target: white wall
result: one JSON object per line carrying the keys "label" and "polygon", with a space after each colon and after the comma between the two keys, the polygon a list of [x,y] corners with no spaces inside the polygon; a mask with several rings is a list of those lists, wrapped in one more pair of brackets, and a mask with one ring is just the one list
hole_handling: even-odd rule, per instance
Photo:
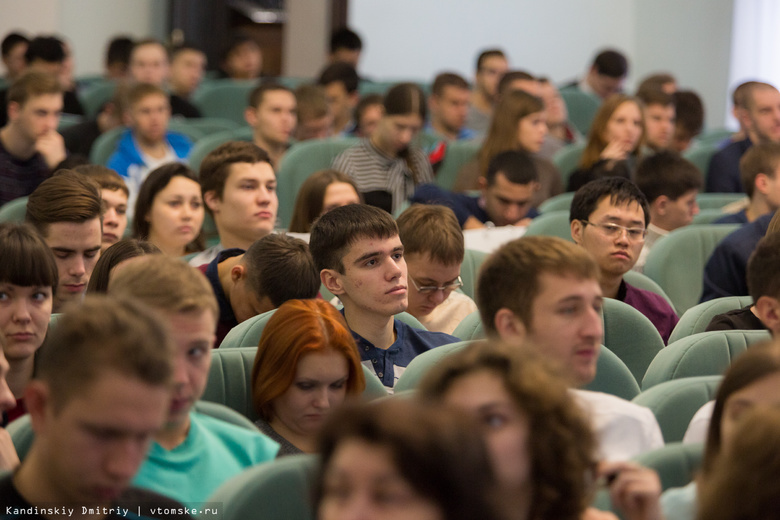
{"label": "white wall", "polygon": [[0,0],[0,37],[13,30],[21,30],[29,35],[56,33],[67,38],[73,50],[76,63],[75,75],[102,73],[103,61],[107,42],[115,35],[126,34],[136,38],[147,37],[164,38],[167,25],[168,2],[161,0]]}
{"label": "white wall", "polygon": [[678,77],[682,86],[696,90],[704,99],[709,126],[721,126],[724,120],[730,50],[732,0],[482,0],[478,2],[471,0],[352,0],[349,4],[349,24],[363,36],[365,49],[361,64],[361,74],[377,79],[415,79],[429,81],[441,70],[450,69],[469,78],[473,76],[474,62],[481,49],[494,46],[503,47],[509,56],[511,65],[561,82],[582,74],[597,50],[611,45],[625,52],[632,64],[627,85],[630,91],[643,75],[659,70],[668,70]]}

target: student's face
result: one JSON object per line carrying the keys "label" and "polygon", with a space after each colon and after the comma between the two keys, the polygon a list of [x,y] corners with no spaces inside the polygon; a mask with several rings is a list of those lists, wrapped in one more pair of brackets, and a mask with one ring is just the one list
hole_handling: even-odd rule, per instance
{"label": "student's face", "polygon": [[622,90],[625,77],[616,78],[600,74],[592,70],[590,76],[590,85],[598,96],[605,99],[614,94],[621,92]]}
{"label": "student's face", "polygon": [[2,60],[6,68],[9,78],[15,78],[23,72],[26,66],[26,62],[24,58],[28,45],[24,42],[20,42],[11,48],[7,55],[3,56]]}
{"label": "student's face", "polygon": [[300,141],[312,139],[321,139],[329,137],[332,132],[332,127],[333,119],[329,112],[328,114],[320,118],[304,120],[299,119],[297,123],[295,136],[297,140]]}
{"label": "student's face", "polygon": [[[343,83],[339,82],[333,82],[324,86],[325,94],[329,109],[335,120],[341,122],[351,120],[352,111],[356,103],[356,96],[348,93]],[[341,131],[341,129],[336,130]]]}
{"label": "student's face", "polygon": [[203,53],[193,50],[183,50],[178,53],[172,61],[171,66],[171,77],[170,81],[174,91],[184,95],[189,95],[196,90],[203,78],[206,65],[206,57]]}
{"label": "student's face", "polygon": [[158,246],[163,252],[182,250],[200,234],[204,216],[204,210],[199,183],[182,176],[174,176],[166,187],[155,196],[149,211],[145,218],[149,224],[149,241]]}
{"label": "student's face", "polygon": [[283,145],[288,143],[296,127],[296,101],[293,93],[283,90],[275,90],[264,93],[260,106],[253,110],[254,117],[249,121],[257,134],[267,143],[275,145]]}
{"label": "student's face", "polygon": [[740,420],[747,411],[758,406],[769,406],[776,407],[780,405],[780,373],[775,373],[760,379],[732,394],[726,399],[721,422],[721,445],[725,446],[732,441],[734,432]]}
{"label": "student's face", "polygon": [[417,114],[406,114],[404,115],[394,115],[390,116],[386,115],[382,117],[375,131],[379,142],[383,149],[393,151],[396,155],[406,150],[422,128],[423,122],[421,117]]}
{"label": "student's face", "polygon": [[377,520],[443,520],[444,516],[443,511],[431,500],[422,496],[399,472],[389,449],[381,445],[372,444],[355,438],[348,438],[340,442],[324,472],[323,493],[318,512],[318,519],[323,520],[341,520],[347,518],[363,518]]}
{"label": "student's face", "polygon": [[635,149],[641,139],[643,128],[641,112],[637,104],[632,101],[626,101],[618,106],[609,119],[606,126],[603,138],[606,143],[610,143],[614,141],[619,142],[627,150],[631,151]]}
{"label": "student's face", "polygon": [[69,302],[80,301],[85,291],[96,262],[99,258],[102,242],[102,229],[100,219],[96,218],[79,223],[71,222],[56,222],[49,225],[45,241],[54,254],[59,273],[59,283],[54,304],[54,312],[61,312],[63,305]]}
{"label": "student's face", "polygon": [[644,236],[633,239],[625,229],[618,229],[611,231],[599,226],[613,224],[634,229],[645,229],[645,220],[643,210],[637,202],[620,205],[613,205],[608,195],[601,199],[596,208],[588,217],[589,224],[574,220],[571,224],[572,236],[575,242],[585,248],[596,261],[603,274],[621,276],[631,269],[634,265],[644,244]]}
{"label": "student's face", "polygon": [[42,344],[46,334],[53,307],[52,287],[44,286],[20,286],[9,283],[0,283],[0,332],[3,336],[5,345],[2,349],[5,353],[5,357],[12,361],[21,361],[30,358]]}
{"label": "student's face", "polygon": [[235,163],[229,166],[229,173],[225,183],[222,199],[218,199],[213,192],[206,192],[206,198],[220,232],[236,237],[247,243],[247,247],[253,242],[267,235],[274,230],[278,206],[275,174],[270,164],[266,162],[251,163]]}
{"label": "student's face", "polygon": [[600,313],[602,306],[602,293],[598,281],[594,279],[581,279],[571,276],[562,276],[543,272],[539,277],[539,292],[533,302],[530,326],[526,332],[526,339],[544,355],[560,365],[574,386],[583,386],[591,382],[595,376],[598,356],[603,335],[603,326]]}
{"label": "student's face", "polygon": [[694,189],[685,193],[676,199],[668,201],[666,220],[668,223],[669,231],[691,224],[694,218],[699,212],[699,207],[696,200],[698,194],[698,190]]}
{"label": "student's face", "polygon": [[548,131],[547,121],[545,111],[540,111],[529,115],[520,119],[518,126],[518,135],[517,137],[519,146],[524,150],[531,153],[537,153],[541,148]]}
{"label": "student's face", "polygon": [[656,104],[645,107],[645,129],[646,141],[649,146],[655,150],[659,151],[669,149],[674,135],[675,127],[675,109],[673,105],[665,106]]}
{"label": "student's face", "polygon": [[260,77],[262,71],[263,59],[262,52],[259,46],[253,42],[247,42],[240,45],[230,52],[226,59],[225,66],[226,71],[231,78],[236,79],[254,79]]}
{"label": "student's face", "polygon": [[7,376],[10,369],[8,362],[5,357],[3,349],[0,349],[0,413],[14,408],[16,404],[16,400],[7,383]]}
{"label": "student's face", "polygon": [[568,119],[567,107],[555,85],[550,82],[539,82],[541,96],[544,102],[547,119],[549,124],[560,124],[564,122]]}
{"label": "student's face", "polygon": [[104,211],[103,216],[102,250],[104,251],[122,238],[127,226],[127,205],[128,199],[126,194],[120,189],[115,190],[105,189],[101,190],[102,203]]}
{"label": "student's face", "polygon": [[446,131],[456,133],[464,127],[469,108],[470,90],[451,85],[443,87],[441,96],[435,96],[432,98],[431,109],[432,115],[435,123],[443,127]]}
{"label": "student's face", "polygon": [[22,105],[15,103],[9,103],[8,109],[9,122],[13,123],[25,139],[32,142],[56,130],[61,116],[63,105],[63,96],[59,94],[43,94],[38,96],[31,97]]}
{"label": "student's face", "polygon": [[357,70],[360,58],[361,50],[356,50],[344,48],[338,48],[331,56],[331,62],[334,63],[339,62],[348,64]]}
{"label": "student's face", "polygon": [[161,45],[155,43],[140,46],[133,49],[130,60],[129,71],[131,76],[134,81],[144,83],[148,83],[158,86],[163,86],[169,75],[169,66],[167,54],[165,50]]}
{"label": "student's face", "polygon": [[129,111],[130,124],[133,128],[136,134],[143,140],[149,143],[157,143],[164,140],[170,118],[170,106],[168,98],[161,94],[152,94],[146,96],[134,104]]}
{"label": "student's face", "polygon": [[[431,259],[429,254],[414,253],[405,256],[409,279],[415,281],[419,287],[442,287],[457,283],[460,272],[460,263],[448,265]],[[409,304],[406,312],[418,318],[429,315],[434,309],[448,298],[453,289],[439,290],[431,292],[419,292],[410,280],[409,285]]]}
{"label": "student's face", "polygon": [[356,204],[360,203],[360,198],[354,187],[350,184],[345,182],[334,182],[327,186],[323,199],[321,215],[335,208],[351,204]]}
{"label": "student's face", "polygon": [[383,109],[382,105],[375,104],[377,105],[370,105],[366,107],[360,117],[358,129],[359,133],[359,137],[368,137],[373,133],[382,117],[383,113]]}
{"label": "student's face", "polygon": [[499,376],[490,370],[485,369],[470,373],[455,380],[444,396],[444,404],[459,408],[475,417],[483,429],[486,443],[497,479],[502,486],[517,491],[525,488],[530,485],[529,480],[531,469],[531,457],[528,445],[529,429],[526,418],[520,413]]}
{"label": "student's face", "polygon": [[508,63],[506,59],[500,56],[492,56],[483,60],[481,68],[477,71],[476,80],[476,86],[478,90],[482,92],[490,98],[494,98],[497,94],[498,83],[503,75],[508,71]]}
{"label": "student's face", "polygon": [[283,394],[273,400],[271,404],[273,410],[270,424],[276,431],[291,432],[298,436],[315,437],[321,428],[323,423],[333,409],[343,403],[346,397],[346,386],[349,374],[348,362],[342,354],[331,349],[303,354],[299,359],[294,378],[292,383]]}
{"label": "student's face", "polygon": [[397,235],[390,238],[359,238],[350,246],[343,258],[344,274],[336,273],[341,285],[340,295],[345,307],[350,306],[384,316],[391,316],[406,310],[408,305],[407,286],[407,267],[403,255],[403,247]]}
{"label": "student's face", "polygon": [[166,320],[175,343],[174,382],[173,394],[168,396],[168,414],[165,427],[168,430],[186,430],[189,425],[189,413],[196,401],[200,399],[205,389],[211,360],[211,352],[216,338],[215,334],[217,318],[209,308],[181,313],[166,312],[162,315]]}
{"label": "student's face", "polygon": [[99,375],[97,380],[75,394],[59,409],[55,408],[50,393],[44,383],[34,383],[45,396],[41,411],[32,411],[36,442],[41,444],[42,454],[47,462],[46,474],[39,477],[48,481],[45,487],[55,494],[46,498],[50,503],[89,504],[93,506],[108,506],[127,488],[146,456],[152,436],[163,423],[170,398],[170,389],[166,386],[152,386],[135,378],[123,375],[113,369]]}
{"label": "student's face", "polygon": [[483,187],[482,191],[485,202],[485,209],[491,221],[497,226],[513,225],[525,218],[532,206],[532,200],[538,188],[538,182],[533,182],[526,184],[518,184],[510,182],[503,173],[499,172],[495,176],[493,185]]}
{"label": "student's face", "polygon": [[745,125],[748,131],[755,133],[760,141],[765,142],[780,142],[780,92],[773,88],[758,88],[753,90],[752,95],[752,103],[748,110],[745,111],[747,115]]}

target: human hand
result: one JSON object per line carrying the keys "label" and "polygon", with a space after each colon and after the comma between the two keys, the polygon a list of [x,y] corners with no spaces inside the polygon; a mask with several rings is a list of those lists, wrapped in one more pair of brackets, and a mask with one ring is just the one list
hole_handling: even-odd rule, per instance
{"label": "human hand", "polygon": [[662,520],[660,504],[660,497],[662,490],[660,479],[655,471],[631,462],[604,462],[599,465],[598,474],[611,480],[608,485],[611,499],[614,506],[623,511],[625,520]]}
{"label": "human hand", "polygon": [[14,470],[20,463],[20,460],[14,446],[10,435],[4,428],[0,428],[0,471]]}
{"label": "human hand", "polygon": [[49,168],[53,169],[68,156],[67,155],[63,137],[55,130],[51,130],[36,140],[35,148],[43,157]]}
{"label": "human hand", "polygon": [[627,145],[620,141],[614,140],[609,142],[600,155],[600,158],[606,160],[625,160],[630,150]]}

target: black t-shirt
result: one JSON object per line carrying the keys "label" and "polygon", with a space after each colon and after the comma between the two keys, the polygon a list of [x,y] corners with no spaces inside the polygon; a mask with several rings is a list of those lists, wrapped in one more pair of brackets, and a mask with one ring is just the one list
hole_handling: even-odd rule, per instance
{"label": "black t-shirt", "polygon": [[704,331],[743,330],[769,330],[751,311],[752,304],[746,307],[730,311],[722,314],[716,315],[710,322]]}
{"label": "black t-shirt", "polygon": [[[171,520],[190,520],[195,518],[192,510],[173,500],[158,494],[149,491],[136,488],[128,488],[111,506],[104,509],[106,514],[105,520],[137,520],[148,519]],[[82,504],[72,505],[48,503],[34,506],[25,500],[19,493],[12,482],[12,475],[10,473],[0,479],[0,520],[46,520],[45,514],[66,514],[72,509],[72,518],[79,518],[85,513],[84,508],[89,508],[91,504]]]}

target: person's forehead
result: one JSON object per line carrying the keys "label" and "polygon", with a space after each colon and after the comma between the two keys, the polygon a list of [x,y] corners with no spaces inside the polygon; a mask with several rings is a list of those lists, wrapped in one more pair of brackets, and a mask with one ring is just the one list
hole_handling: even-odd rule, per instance
{"label": "person's forehead", "polygon": [[147,60],[167,61],[167,53],[162,45],[157,43],[149,43],[138,46],[134,48],[131,54],[131,64],[136,61],[141,60],[149,61]]}
{"label": "person's forehead", "polygon": [[482,62],[481,69],[503,69],[508,67],[508,62],[505,57],[497,55],[493,55],[485,58]]}
{"label": "person's forehead", "polygon": [[132,106],[135,108],[140,107],[159,106],[163,106],[169,104],[168,98],[165,94],[158,92],[150,93],[137,100]]}
{"label": "person's forehead", "polygon": [[780,92],[774,88],[764,87],[760,87],[753,90],[751,98],[753,102],[751,108],[756,109],[760,107],[777,103],[780,103]]}
{"label": "person's forehead", "polygon": [[470,92],[468,88],[463,87],[455,85],[445,85],[442,89],[441,94],[441,98],[457,98],[468,97]]}
{"label": "person's forehead", "polygon": [[228,170],[228,175],[226,179],[226,184],[231,183],[236,183],[242,180],[247,179],[257,180],[263,182],[275,181],[276,177],[272,167],[268,162],[262,161],[254,163],[242,162],[238,162],[231,164]]}
{"label": "person's forehead", "polygon": [[[99,218],[96,218],[81,222],[56,222],[48,224],[47,236],[45,237],[47,244],[51,247],[69,247],[75,249],[79,247],[84,246],[84,242],[88,242],[96,235],[99,239],[101,235],[101,224]],[[87,245],[86,248],[92,247]]]}
{"label": "person's forehead", "polygon": [[534,306],[541,303],[547,303],[571,299],[597,299],[601,298],[601,290],[597,279],[593,278],[582,277],[571,272],[541,271],[538,276],[537,281],[538,291],[534,300]]}
{"label": "person's forehead", "polygon": [[206,57],[205,54],[200,51],[193,49],[184,49],[175,54],[172,60],[172,63],[175,63],[194,60],[205,61]]}
{"label": "person's forehead", "polygon": [[44,94],[29,96],[25,102],[21,106],[24,108],[28,107],[36,109],[41,108],[50,108],[60,110],[63,104],[63,95],[59,93],[52,93],[50,94]]}
{"label": "person's forehead", "polygon": [[629,200],[618,203],[614,202],[612,195],[608,194],[603,196],[598,202],[593,212],[589,215],[589,219],[598,216],[616,215],[618,213],[628,212],[630,217],[637,217],[637,220],[644,221],[644,214],[642,208],[638,202],[633,200]]}
{"label": "person's forehead", "polygon": [[530,190],[534,187],[532,182],[524,184],[518,183],[514,183],[509,180],[504,172],[498,171],[494,178],[493,184],[488,187],[488,189],[494,192],[498,195],[504,198],[511,198],[512,193],[517,193],[521,191]]}
{"label": "person's forehead", "polygon": [[391,250],[402,246],[400,239],[398,235],[382,238],[377,236],[371,237],[363,235],[354,238],[349,244],[344,257],[352,257],[356,258],[372,252],[382,252],[385,250]]}
{"label": "person's forehead", "polygon": [[266,92],[265,92],[260,103],[259,108],[283,105],[296,105],[296,100],[293,93],[285,90],[271,90]]}

